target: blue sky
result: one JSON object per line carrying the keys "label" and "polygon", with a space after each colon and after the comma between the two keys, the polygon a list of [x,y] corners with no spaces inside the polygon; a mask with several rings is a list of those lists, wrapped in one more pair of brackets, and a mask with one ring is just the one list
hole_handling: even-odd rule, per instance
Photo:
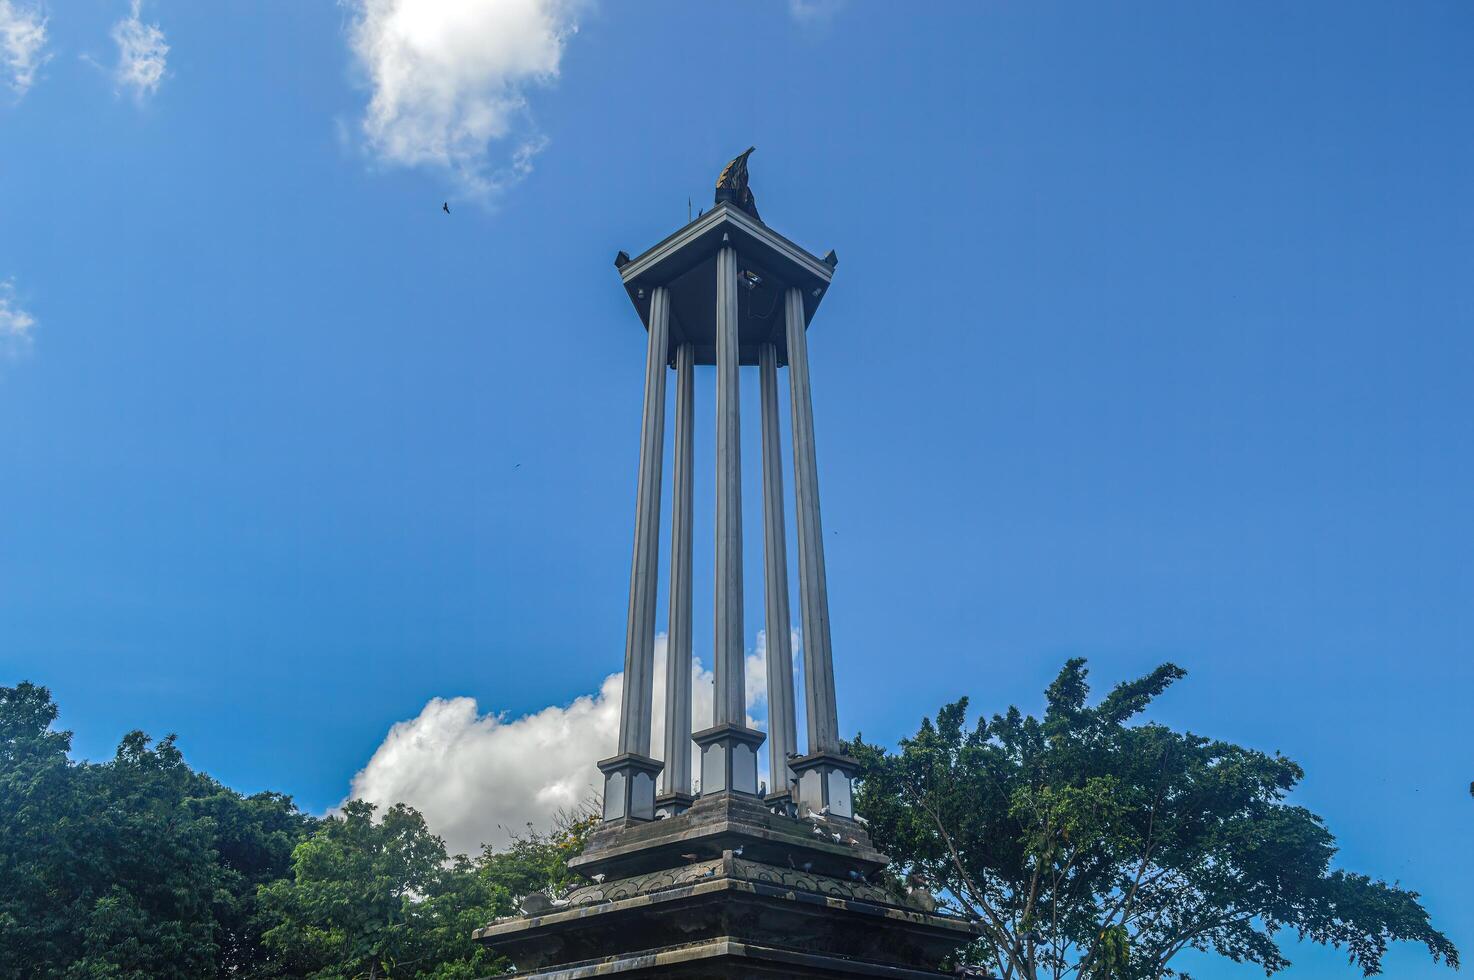
{"label": "blue sky", "polygon": [[[386,771],[429,729],[462,737],[444,757],[463,769],[527,746],[529,712],[556,733],[602,731],[600,689],[622,658],[644,336],[611,267],[616,250],[641,251],[684,222],[729,156],[754,143],[753,184],[765,220],[815,253],[838,250],[839,274],[809,334],[842,729],[890,742],[958,694],[990,712],[1014,703],[1031,711],[1066,657],[1089,657],[1098,689],[1172,659],[1190,672],[1154,711],[1164,722],[1291,756],[1308,770],[1297,800],[1327,817],[1348,867],[1413,886],[1468,955],[1473,917],[1474,480],[1474,8],[1462,3],[977,4],[587,3],[514,30],[450,32],[434,68],[459,102],[396,82],[395,65],[366,60],[360,3],[49,0],[43,43],[0,51],[0,680],[50,685],[83,756],[106,757],[127,728],[178,733],[190,761],[242,790],[283,789],[317,812],[339,802],[372,757]],[[756,416],[746,425],[749,645],[762,627]],[[710,470],[697,467],[696,640],[710,665]],[[1352,976],[1338,953],[1296,948],[1294,977]],[[1410,948],[1388,958],[1391,977],[1444,976]],[[466,786],[491,813],[514,790]],[[35,0],[0,0],[0,19],[28,17]],[[1201,977],[1251,977],[1252,968],[1203,964]],[[547,762],[534,751],[511,761],[531,773]]]}

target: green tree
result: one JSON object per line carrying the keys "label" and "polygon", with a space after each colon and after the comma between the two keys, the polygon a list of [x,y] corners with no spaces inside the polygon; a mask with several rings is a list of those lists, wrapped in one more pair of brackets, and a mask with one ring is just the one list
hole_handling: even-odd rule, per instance
{"label": "green tree", "polygon": [[529,823],[524,833],[513,837],[508,848],[502,852],[486,845],[477,861],[477,872],[504,889],[514,902],[536,890],[557,895],[583,880],[568,869],[567,862],[582,853],[588,836],[600,823],[599,808],[585,807],[576,810],[557,813],[552,832],[539,832]]}
{"label": "green tree", "polygon": [[243,796],[188,766],[172,736],[154,743],[140,731],[125,735],[113,759],[101,764],[72,761],[70,732],[54,730],[58,709],[44,686],[0,687],[0,976],[40,980],[164,980],[209,977],[255,980],[283,977],[404,977],[461,980],[496,972],[500,964],[470,941],[472,930],[514,909],[514,900],[533,890],[559,891],[571,882],[565,861],[579,852],[593,821],[581,814],[565,816],[552,834],[526,833],[503,852],[488,848],[476,859],[449,857],[415,810],[393,806],[377,822],[370,804],[350,802],[341,816],[319,821],[305,815],[282,793]]}
{"label": "green tree", "polygon": [[509,894],[461,855],[449,860],[442,840],[429,832],[420,813],[404,805],[392,806],[376,821],[374,805],[358,800],[347,802],[341,816],[329,817],[293,852],[293,877],[266,885],[260,891],[263,908],[274,923],[263,938],[290,965],[293,975],[336,980],[414,977],[469,978],[489,974],[493,956],[471,942],[471,930],[511,908]]}
{"label": "green tree", "polygon": [[283,975],[259,941],[255,895],[259,883],[286,874],[291,851],[311,822],[278,793],[245,798],[188,767],[172,736],[154,744],[140,731],[126,734],[113,759],[100,765],[70,760],[71,733],[52,730],[58,710],[46,688],[23,682],[13,688],[0,687],[0,976],[31,978],[263,978]]}
{"label": "green tree", "polygon": [[891,854],[901,876],[928,884],[945,906],[976,921],[984,934],[963,956],[1012,980],[1072,977],[1109,980],[1186,977],[1171,965],[1182,949],[1196,949],[1259,965],[1268,976],[1290,965],[1275,939],[1283,931],[1344,950],[1364,975],[1377,974],[1390,941],[1422,942],[1435,960],[1458,966],[1458,951],[1431,923],[1415,892],[1330,866],[1337,845],[1320,817],[1286,800],[1304,773],[1293,761],[1151,723],[1127,724],[1184,672],[1170,664],[1116,688],[1091,707],[1083,660],[1071,660],[1050,687],[1042,720],[1013,709],[968,727],[966,698],[946,706],[893,754],[857,739],[851,748],[864,768],[857,802],[880,849]]}
{"label": "green tree", "polygon": [[209,777],[198,773],[199,786],[191,804],[194,813],[209,820],[213,828],[218,882],[213,907],[217,976],[257,980],[290,975],[261,939],[267,925],[258,903],[259,887],[289,875],[293,850],[319,822],[298,810],[289,796],[274,792],[264,792],[247,797],[220,785]]}

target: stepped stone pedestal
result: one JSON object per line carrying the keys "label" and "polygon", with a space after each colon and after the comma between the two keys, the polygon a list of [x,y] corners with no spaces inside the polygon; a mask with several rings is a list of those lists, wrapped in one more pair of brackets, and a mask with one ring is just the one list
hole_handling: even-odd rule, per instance
{"label": "stepped stone pedestal", "polygon": [[516,976],[549,980],[602,977],[723,978],[894,978],[900,980],[937,980],[941,960],[978,935],[972,924],[933,912],[880,878],[888,859],[874,849],[861,823],[845,818],[775,814],[753,797],[735,793],[703,796],[682,814],[658,821],[608,822],[594,834],[585,853],[569,865],[585,875],[603,878],[570,892],[566,904],[538,916],[501,919],[476,932],[476,939],[512,959]]}

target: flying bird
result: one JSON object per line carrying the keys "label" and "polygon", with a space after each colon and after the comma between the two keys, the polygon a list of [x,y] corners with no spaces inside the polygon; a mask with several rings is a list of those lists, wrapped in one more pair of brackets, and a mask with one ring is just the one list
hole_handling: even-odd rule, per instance
{"label": "flying bird", "polygon": [[451,212],[448,206],[448,202],[443,202],[442,209],[446,214],[450,214]]}

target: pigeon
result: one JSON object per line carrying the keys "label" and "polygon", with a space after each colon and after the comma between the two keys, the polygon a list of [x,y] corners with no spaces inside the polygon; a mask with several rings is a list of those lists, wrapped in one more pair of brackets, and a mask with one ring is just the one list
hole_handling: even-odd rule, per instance
{"label": "pigeon", "polygon": [[767,795],[767,785],[765,781],[760,781],[758,790],[758,794],[761,798]]}
{"label": "pigeon", "polygon": [[841,843],[843,839],[842,835],[838,833],[834,833],[830,835],[832,839],[835,843]]}
{"label": "pigeon", "polygon": [[863,880],[863,874],[857,870],[851,869],[848,873],[848,877],[852,880],[857,881]]}
{"label": "pigeon", "polygon": [[541,892],[533,892],[522,898],[519,904],[521,911],[526,915],[535,916],[553,909],[567,906],[571,903],[565,899],[551,899],[545,894]]}
{"label": "pigeon", "polygon": [[695,853],[680,854],[681,859],[692,862],[700,860],[700,855]]}
{"label": "pigeon", "polygon": [[447,214],[451,214],[450,210],[448,206],[448,202],[444,202],[442,205],[442,210]]}
{"label": "pigeon", "polygon": [[597,884],[602,884],[607,876],[605,873],[591,875],[591,879]]}
{"label": "pigeon", "polygon": [[815,825],[812,831],[814,836],[819,837],[824,837],[825,833],[821,827]]}
{"label": "pigeon", "polygon": [[743,846],[739,846],[731,851],[732,855],[735,857],[741,857],[744,849]]}
{"label": "pigeon", "polygon": [[813,867],[813,861],[809,861],[804,863],[800,866],[801,870],[807,873],[811,871]]}

